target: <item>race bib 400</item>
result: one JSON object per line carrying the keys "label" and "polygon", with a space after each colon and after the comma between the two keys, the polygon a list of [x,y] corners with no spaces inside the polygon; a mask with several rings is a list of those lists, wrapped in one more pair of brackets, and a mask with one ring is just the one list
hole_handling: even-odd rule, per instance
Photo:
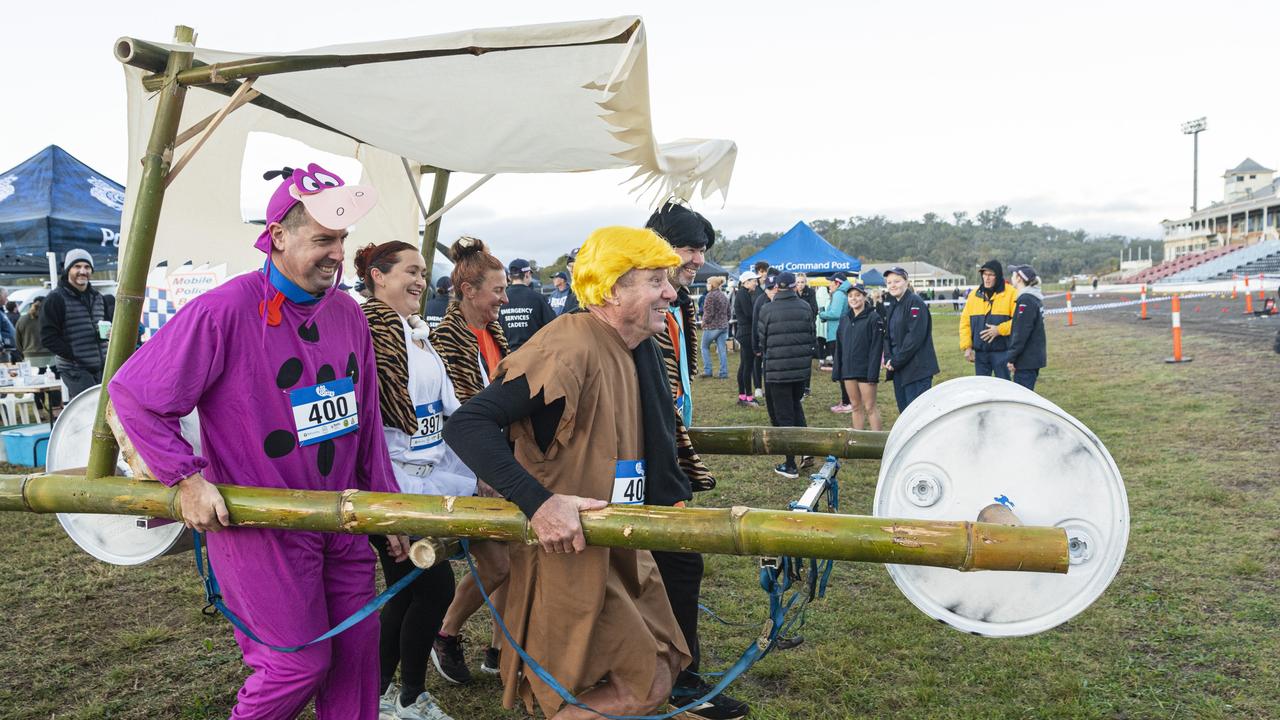
{"label": "race bib 400", "polygon": [[290,391],[289,396],[300,446],[312,445],[350,433],[358,429],[358,411],[353,381],[349,376],[325,383]]}
{"label": "race bib 400", "polygon": [[610,502],[614,504],[643,504],[645,497],[645,485],[644,462],[640,460],[618,460],[616,465],[613,489]]}

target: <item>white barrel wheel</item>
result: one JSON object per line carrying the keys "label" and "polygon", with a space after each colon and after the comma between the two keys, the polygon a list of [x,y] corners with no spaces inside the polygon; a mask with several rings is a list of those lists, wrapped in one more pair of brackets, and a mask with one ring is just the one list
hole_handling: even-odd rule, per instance
{"label": "white barrel wheel", "polygon": [[[191,535],[180,522],[156,522],[140,516],[82,513],[58,513],[57,517],[65,532],[81,548],[99,560],[116,565],[139,565],[163,556],[184,552],[192,548]],[[53,473],[74,469],[83,469],[88,463],[93,429],[101,385],[87,389],[67,404],[58,418],[50,435],[46,459],[46,472]],[[182,420],[184,435],[193,442],[187,427],[193,423],[190,416]],[[125,477],[131,474],[124,464],[117,460],[117,472]],[[193,445],[199,453],[198,430]]]}
{"label": "white barrel wheel", "polygon": [[1068,534],[1070,565],[1066,575],[1001,571],[958,572],[952,569],[887,564],[891,577],[910,602],[927,615],[963,631],[985,636],[1019,636],[1043,632],[1071,619],[1095,601],[1116,576],[1125,552],[1129,529],[1127,497],[1120,472],[1101,441],[1078,420],[1044,398],[1012,382],[988,377],[967,377],[944,382],[919,397],[901,415],[886,441],[873,507],[874,516],[927,520],[976,520],[980,510],[996,502],[1006,505],[1024,525],[1062,527]]}

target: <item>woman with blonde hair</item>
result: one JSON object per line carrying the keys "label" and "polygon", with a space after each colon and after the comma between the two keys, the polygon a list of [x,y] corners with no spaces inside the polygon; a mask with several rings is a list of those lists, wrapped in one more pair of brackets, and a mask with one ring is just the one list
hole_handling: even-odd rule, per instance
{"label": "woman with blonde hair", "polygon": [[729,299],[727,294],[721,289],[727,279],[721,276],[712,276],[707,283],[707,293],[704,303],[702,328],[704,333],[701,342],[704,370],[702,377],[711,377],[710,345],[714,342],[719,356],[719,378],[724,379],[728,378],[727,340],[729,321]]}

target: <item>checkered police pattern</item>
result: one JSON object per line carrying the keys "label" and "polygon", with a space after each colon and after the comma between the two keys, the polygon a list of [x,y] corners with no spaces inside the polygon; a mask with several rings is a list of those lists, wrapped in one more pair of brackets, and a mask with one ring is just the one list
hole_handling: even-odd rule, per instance
{"label": "checkered police pattern", "polygon": [[148,286],[145,291],[142,316],[141,321],[143,334],[141,339],[145,341],[149,339],[176,313],[176,309],[170,297],[169,289]]}

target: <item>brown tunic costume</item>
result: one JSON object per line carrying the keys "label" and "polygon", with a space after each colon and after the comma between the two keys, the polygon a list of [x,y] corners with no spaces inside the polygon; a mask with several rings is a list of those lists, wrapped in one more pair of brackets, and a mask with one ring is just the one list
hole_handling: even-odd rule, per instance
{"label": "brown tunic costume", "polygon": [[[513,544],[505,619],[514,639],[575,696],[593,687],[611,671],[639,698],[648,694],[659,662],[676,673],[691,659],[671,610],[656,566],[649,551],[592,547],[579,554],[549,554],[536,547]],[[614,329],[589,313],[562,316],[542,330],[498,367],[504,382],[526,377],[532,397],[542,392],[547,405],[563,397],[566,403],[552,443],[544,455],[534,440],[531,422],[526,418],[510,428],[516,459],[551,492],[610,500],[617,460],[643,460],[644,448],[637,375],[632,354]],[[525,668],[516,652],[503,652],[501,666],[505,688],[504,705],[512,708],[518,693],[531,713],[533,699],[549,717],[563,705],[560,696]]]}

